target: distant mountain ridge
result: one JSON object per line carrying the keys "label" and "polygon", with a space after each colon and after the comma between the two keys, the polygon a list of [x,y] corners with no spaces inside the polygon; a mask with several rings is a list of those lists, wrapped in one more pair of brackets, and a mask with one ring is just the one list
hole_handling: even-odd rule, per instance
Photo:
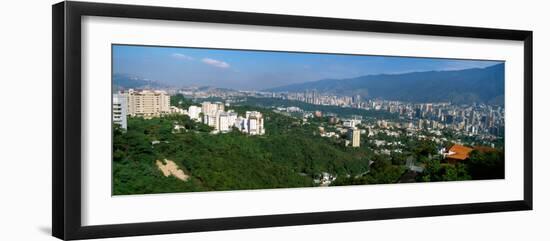
{"label": "distant mountain ridge", "polygon": [[[128,74],[113,74],[113,90],[115,91],[131,89],[161,89],[174,87],[175,86],[168,85],[161,81],[151,80],[136,76]],[[227,88],[223,88],[211,86],[193,86],[189,87],[180,87],[183,89],[195,89],[201,91],[217,91],[236,92],[238,91],[233,89]]]}
{"label": "distant mountain ridge", "polygon": [[113,74],[113,91],[128,89],[132,88],[136,89],[161,88],[167,87],[166,85],[160,82],[126,74],[120,74],[116,73],[118,74]]}
{"label": "distant mountain ridge", "polygon": [[264,91],[279,92],[300,92],[308,90],[315,90],[320,92],[351,96],[359,94],[363,97],[372,98],[380,98],[390,100],[397,100],[415,102],[429,102],[450,101],[454,103],[473,103],[473,102],[503,105],[504,101],[504,63],[482,68],[474,68],[461,70],[441,71],[414,72],[401,74],[390,74],[368,75],[355,78],[343,79],[327,79],[290,85],[267,89]]}

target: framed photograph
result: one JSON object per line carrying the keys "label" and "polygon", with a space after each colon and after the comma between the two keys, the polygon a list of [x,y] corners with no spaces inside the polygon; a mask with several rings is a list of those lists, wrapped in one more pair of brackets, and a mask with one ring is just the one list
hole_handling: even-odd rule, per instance
{"label": "framed photograph", "polygon": [[528,31],[284,15],[66,1],[53,5],[53,235],[62,240],[299,225],[524,210],[532,210],[532,32]]}

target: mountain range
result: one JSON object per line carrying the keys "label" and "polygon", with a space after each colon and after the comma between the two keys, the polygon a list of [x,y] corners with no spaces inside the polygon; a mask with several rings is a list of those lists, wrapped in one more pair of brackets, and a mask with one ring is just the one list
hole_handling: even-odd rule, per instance
{"label": "mountain range", "polygon": [[163,88],[167,87],[166,85],[157,81],[143,78],[126,74],[122,74],[116,73],[118,74],[113,74],[113,91],[115,91],[133,88],[136,89],[144,89],[153,88],[151,89],[159,88]]}
{"label": "mountain range", "polygon": [[399,74],[391,74],[369,75],[346,79],[326,79],[289,85],[268,89],[264,91],[277,92],[300,92],[314,90],[323,93],[328,93],[347,96],[360,95],[364,98],[376,98],[414,102],[450,102],[462,104],[469,104],[474,102],[503,105],[504,101],[504,63],[482,68],[475,68],[459,70],[415,72]]}

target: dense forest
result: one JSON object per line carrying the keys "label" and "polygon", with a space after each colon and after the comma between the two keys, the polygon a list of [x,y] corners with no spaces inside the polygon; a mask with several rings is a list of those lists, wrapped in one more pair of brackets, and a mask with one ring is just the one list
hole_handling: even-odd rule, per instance
{"label": "dense forest", "polygon": [[[342,175],[362,173],[368,170],[369,152],[363,149],[351,149],[335,143],[329,139],[314,135],[315,126],[308,124],[304,125],[295,119],[255,107],[233,107],[238,112],[255,109],[264,112],[266,136],[248,136],[238,131],[222,134],[210,134],[211,128],[203,124],[195,122],[183,115],[177,115],[151,119],[129,118],[127,132],[114,128],[114,152],[113,159],[114,195],[125,194],[193,191],[224,190],[313,186],[313,179],[322,172],[337,173]],[[155,160],[170,159],[192,177],[185,183],[172,177],[165,178],[154,164]],[[178,133],[172,133],[174,123],[185,126],[185,131]]]}

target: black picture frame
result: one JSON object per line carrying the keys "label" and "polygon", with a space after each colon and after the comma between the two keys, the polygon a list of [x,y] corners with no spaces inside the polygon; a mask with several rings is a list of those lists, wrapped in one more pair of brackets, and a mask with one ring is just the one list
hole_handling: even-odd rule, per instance
{"label": "black picture frame", "polygon": [[[406,23],[269,14],[145,6],[67,1],[58,3],[52,6],[53,25],[52,56],[53,67],[52,74],[53,83],[52,158],[53,191],[52,198],[52,235],[64,240],[192,232],[235,229],[317,224],[343,222],[437,216],[524,210],[532,210],[533,199],[532,184],[532,91],[533,32],[529,31]],[[81,87],[81,20],[82,16],[94,16],[220,23],[336,30],[364,31],[369,32],[474,38],[524,41],[524,191],[523,200],[513,200],[496,202],[472,203],[394,208],[289,214],[156,222],[141,222],[135,219],[136,223],[92,226],[82,226],[81,221]]]}

